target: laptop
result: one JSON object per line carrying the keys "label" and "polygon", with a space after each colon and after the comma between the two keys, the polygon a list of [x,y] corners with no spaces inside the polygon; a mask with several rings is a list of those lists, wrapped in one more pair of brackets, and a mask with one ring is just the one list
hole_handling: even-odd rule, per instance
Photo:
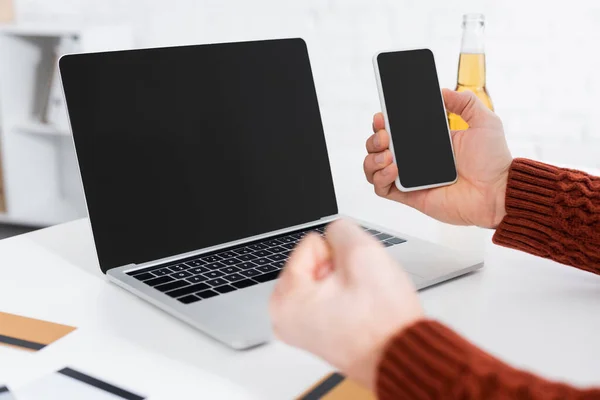
{"label": "laptop", "polygon": [[[276,280],[296,244],[309,232],[324,234],[327,224],[339,218],[327,149],[306,43],[301,39],[272,40],[68,55],[60,58],[59,66],[98,259],[109,280],[232,348],[245,349],[271,340],[272,334],[267,304]],[[483,262],[446,248],[360,221],[361,226],[382,244],[393,257],[405,267],[418,288],[423,288],[480,268]]]}

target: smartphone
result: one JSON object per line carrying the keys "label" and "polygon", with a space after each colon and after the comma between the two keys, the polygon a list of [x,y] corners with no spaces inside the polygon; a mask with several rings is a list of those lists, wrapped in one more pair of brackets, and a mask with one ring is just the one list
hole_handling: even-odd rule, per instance
{"label": "smartphone", "polygon": [[373,61],[382,110],[386,129],[390,137],[390,149],[399,174],[395,182],[398,189],[405,192],[427,189],[453,184],[457,181],[457,174],[451,136],[433,54],[430,49],[416,49],[412,50],[381,52],[373,56]]}

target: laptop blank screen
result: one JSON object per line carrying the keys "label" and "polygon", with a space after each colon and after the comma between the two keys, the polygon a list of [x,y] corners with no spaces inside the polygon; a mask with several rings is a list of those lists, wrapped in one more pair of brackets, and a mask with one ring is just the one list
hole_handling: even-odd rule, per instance
{"label": "laptop blank screen", "polygon": [[299,39],[280,40],[153,49],[65,56],[60,60],[60,68],[96,246],[102,271],[130,263],[141,263],[307,222],[338,212],[319,109],[305,43]]}

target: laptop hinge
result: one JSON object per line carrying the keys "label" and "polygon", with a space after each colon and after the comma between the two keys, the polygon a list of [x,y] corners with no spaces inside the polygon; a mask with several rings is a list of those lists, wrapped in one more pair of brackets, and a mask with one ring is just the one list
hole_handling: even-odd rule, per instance
{"label": "laptop hinge", "polygon": [[332,215],[326,216],[320,218],[319,221],[326,220],[334,220],[339,218],[339,216],[337,213],[336,215]]}
{"label": "laptop hinge", "polygon": [[127,263],[129,264],[125,264],[118,267],[114,267],[117,268],[126,268],[124,267],[130,268],[135,267],[138,265],[134,263]]}
{"label": "laptop hinge", "polygon": [[[194,251],[175,255],[139,264],[130,263],[117,267],[121,270],[128,271],[132,268],[143,269],[148,267],[165,263],[175,262],[179,259],[196,256],[206,252],[209,252],[232,246],[241,245],[246,241],[249,240],[261,240],[255,237],[256,238],[246,238],[246,240],[240,240],[239,243],[227,243],[206,248],[199,251]],[[314,220],[310,223],[304,224],[302,225],[316,225],[318,221],[326,223],[333,221],[339,218],[338,214],[322,217],[318,220]],[[301,228],[293,228],[296,229],[303,229]],[[280,233],[274,233],[275,235]]]}

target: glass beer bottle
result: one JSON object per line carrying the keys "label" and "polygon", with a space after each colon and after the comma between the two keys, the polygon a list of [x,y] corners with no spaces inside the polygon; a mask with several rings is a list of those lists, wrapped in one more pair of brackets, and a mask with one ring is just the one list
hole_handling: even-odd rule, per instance
{"label": "glass beer bottle", "polygon": [[[463,16],[463,32],[460,57],[459,61],[457,85],[456,90],[460,92],[468,90],[474,92],[477,96],[489,109],[493,110],[492,102],[486,88],[486,71],[484,45],[484,36],[485,20],[483,14],[467,14]],[[468,128],[468,124],[458,115],[449,113],[449,125],[451,130],[463,130]]]}

